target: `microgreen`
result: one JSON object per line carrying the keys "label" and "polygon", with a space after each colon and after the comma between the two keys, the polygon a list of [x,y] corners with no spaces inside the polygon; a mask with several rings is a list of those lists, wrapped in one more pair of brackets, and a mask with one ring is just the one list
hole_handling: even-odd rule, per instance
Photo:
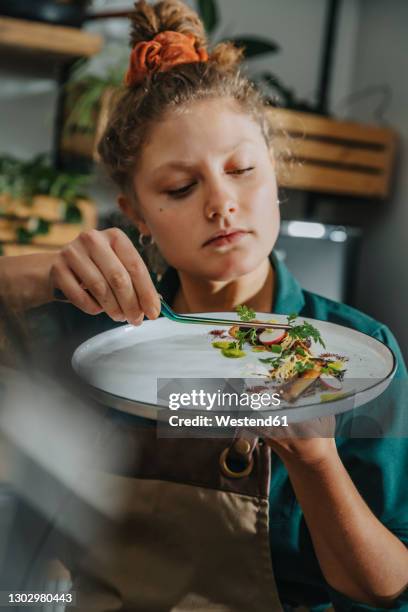
{"label": "microgreen", "polygon": [[242,349],[245,342],[249,342],[253,344],[256,342],[257,337],[256,330],[252,328],[249,328],[244,330],[238,329],[235,335],[236,340],[235,341],[236,348]]}
{"label": "microgreen", "polygon": [[254,319],[256,315],[255,311],[249,307],[245,305],[239,305],[236,307],[236,311],[242,321],[247,322],[248,322]]}
{"label": "microgreen", "polygon": [[300,361],[297,361],[295,365],[295,371],[300,374],[306,372],[304,371],[310,370],[314,368],[314,364],[311,362],[306,362],[304,363]]}
{"label": "microgreen", "polygon": [[[322,339],[320,333],[314,326],[307,322],[303,320],[303,325],[293,325],[288,331],[288,333],[292,338],[303,341],[307,340],[311,338],[325,348],[325,344]],[[296,316],[290,314],[287,318],[289,324],[291,324],[296,320]]]}

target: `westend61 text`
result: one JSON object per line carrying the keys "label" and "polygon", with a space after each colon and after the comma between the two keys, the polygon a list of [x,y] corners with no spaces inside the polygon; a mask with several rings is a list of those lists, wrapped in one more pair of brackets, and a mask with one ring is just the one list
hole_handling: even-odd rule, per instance
{"label": "westend61 text", "polygon": [[211,410],[214,408],[222,408],[227,407],[232,408],[241,407],[246,407],[255,410],[270,407],[279,407],[281,400],[279,393],[248,393],[224,392],[220,390],[214,393],[209,393],[202,390],[197,391],[195,389],[187,393],[170,393],[168,407],[172,410],[176,410],[183,408],[197,407],[206,410]]}
{"label": "westend61 text", "polygon": [[201,428],[208,427],[227,427],[259,427],[265,428],[276,427],[288,427],[287,415],[270,415],[263,417],[259,416],[255,417],[233,417],[229,415],[220,415],[208,416],[198,415],[194,417],[183,417],[176,415],[169,416],[169,425],[172,427],[196,427]]}

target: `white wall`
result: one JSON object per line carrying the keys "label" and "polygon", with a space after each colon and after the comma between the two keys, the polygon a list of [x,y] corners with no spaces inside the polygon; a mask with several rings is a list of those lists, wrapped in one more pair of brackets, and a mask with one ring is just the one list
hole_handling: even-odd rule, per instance
{"label": "white wall", "polygon": [[[392,100],[385,117],[399,135],[399,167],[395,178],[393,198],[386,205],[386,210],[381,223],[365,239],[359,277],[358,303],[360,307],[391,326],[397,336],[408,360],[408,326],[406,320],[408,309],[408,107],[408,39],[407,35],[408,13],[408,0],[361,0],[361,15],[355,61],[354,88],[359,89],[375,84],[388,84],[392,90]],[[353,118],[368,122],[373,116],[373,99],[366,99],[353,108]]]}
{"label": "white wall", "polygon": [[50,151],[52,147],[54,126],[55,105],[57,92],[54,80],[42,80],[22,79],[17,73],[13,73],[11,66],[9,70],[0,72],[0,153],[6,153],[21,158],[28,159],[37,154]]}

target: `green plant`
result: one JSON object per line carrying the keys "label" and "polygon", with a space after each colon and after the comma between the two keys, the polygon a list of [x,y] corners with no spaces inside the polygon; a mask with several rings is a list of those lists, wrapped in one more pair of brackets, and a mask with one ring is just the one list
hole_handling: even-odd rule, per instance
{"label": "green plant", "polygon": [[103,93],[109,88],[119,87],[123,80],[124,68],[121,66],[110,67],[104,75],[99,75],[90,73],[86,73],[87,66],[81,62],[74,70],[71,78],[66,86],[66,107],[68,111],[64,129],[65,133],[68,134],[74,131],[78,131],[91,134],[95,132],[96,125],[95,121]]}
{"label": "green plant", "polygon": [[[51,166],[45,155],[40,155],[29,161],[22,161],[7,155],[0,155],[0,194],[5,194],[13,198],[23,199],[29,205],[35,195],[47,195],[61,200],[65,205],[63,217],[66,222],[75,223],[79,222],[82,217],[81,212],[77,205],[77,199],[86,197],[85,188],[90,178],[86,175],[69,172],[60,172]],[[33,230],[35,234],[48,232],[47,222],[41,219]],[[21,242],[27,238],[23,230],[21,237]]]}
{"label": "green plant", "polygon": [[41,194],[53,196],[62,200],[69,204],[74,204],[77,199],[84,196],[84,189],[90,177],[76,173],[60,172],[51,166],[46,155],[39,155],[28,161],[20,160],[8,155],[0,155],[0,194],[7,194],[14,198],[22,198],[28,202],[32,201],[33,196]]}
{"label": "green plant", "polygon": [[95,131],[98,114],[102,97],[105,91],[110,88],[117,88],[122,84],[129,55],[128,49],[116,43],[107,43],[102,53],[92,60],[81,59],[77,61],[71,71],[70,77],[65,87],[66,98],[65,102],[66,116],[64,130],[66,136],[74,132],[79,132],[92,135]]}
{"label": "green plant", "polygon": [[[278,77],[269,72],[251,73],[252,79],[257,85],[261,89],[268,94],[274,92],[278,94],[279,104],[288,108],[294,108],[300,110],[312,110],[310,104],[305,101],[297,99],[294,91],[286,86]],[[257,36],[245,37],[246,36],[234,37],[229,36],[224,39],[233,42],[237,46],[243,48],[245,58],[249,60],[267,54],[280,52],[280,48],[277,43]],[[205,27],[209,39],[214,41],[215,33],[220,21],[218,6],[216,0],[197,0],[197,8]],[[270,102],[272,103],[276,102],[275,95],[272,99],[269,94]],[[216,41],[221,43],[223,39]]]}
{"label": "green plant", "polygon": [[[245,56],[248,59],[261,55],[278,52],[280,49],[276,43],[257,36],[245,37],[229,37],[225,40],[232,42],[237,46],[243,48]],[[197,4],[197,8],[204,25],[205,29],[211,41],[214,37],[215,31],[219,24],[219,12],[217,4],[215,0],[198,0]],[[221,39],[216,42],[222,42]]]}

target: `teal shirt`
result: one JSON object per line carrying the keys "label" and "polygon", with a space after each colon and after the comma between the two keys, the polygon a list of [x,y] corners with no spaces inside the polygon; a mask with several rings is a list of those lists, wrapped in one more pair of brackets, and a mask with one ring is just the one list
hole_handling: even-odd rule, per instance
{"label": "teal shirt", "polygon": [[[336,440],[340,456],[359,492],[378,519],[403,542],[408,545],[408,492],[407,481],[408,463],[407,372],[401,352],[393,335],[387,327],[355,309],[302,289],[286,267],[272,255],[271,260],[275,270],[276,285],[273,312],[280,314],[297,313],[301,316],[332,322],[361,331],[381,341],[391,348],[397,360],[396,376],[386,392],[369,404],[337,417]],[[272,459],[270,505],[270,533],[271,551],[276,581],[281,601],[293,605],[306,605],[316,612],[332,604],[337,611],[368,611],[376,609],[351,600],[334,590],[326,583],[319,566],[301,508],[297,502],[285,466],[274,453]],[[36,326],[45,317],[49,326],[51,310],[53,327],[48,336],[48,341],[72,337],[75,344],[116,325],[106,315],[88,316],[68,304],[54,304],[35,311]],[[175,270],[169,269],[161,282],[157,283],[158,289],[167,300],[171,302],[178,288],[178,277]],[[393,603],[392,610],[408,610],[408,590]],[[371,430],[373,437],[366,437]],[[383,434],[379,438],[379,427]]]}
{"label": "teal shirt", "polygon": [[[400,350],[394,337],[388,328],[355,309],[302,289],[284,265],[274,260],[277,284],[273,312],[281,314],[296,312],[303,316],[336,323],[365,333],[381,341],[391,348],[397,360],[397,370],[395,378],[386,392],[379,399],[337,418],[337,444],[340,456],[358,490],[378,519],[408,546],[408,489],[407,484],[408,462],[407,370]],[[312,606],[316,603],[323,579],[319,568],[301,509],[296,501],[283,464],[275,455],[273,459],[270,504],[271,551],[277,580],[283,601],[290,601],[291,593],[302,593],[305,602]],[[336,610],[347,611],[370,610],[374,608],[352,601],[332,589],[326,583],[326,589]],[[408,610],[408,590],[394,602],[393,610]],[[371,423],[374,428],[373,436],[378,435],[378,422],[384,434],[380,437],[358,437],[360,428],[366,435]]]}

